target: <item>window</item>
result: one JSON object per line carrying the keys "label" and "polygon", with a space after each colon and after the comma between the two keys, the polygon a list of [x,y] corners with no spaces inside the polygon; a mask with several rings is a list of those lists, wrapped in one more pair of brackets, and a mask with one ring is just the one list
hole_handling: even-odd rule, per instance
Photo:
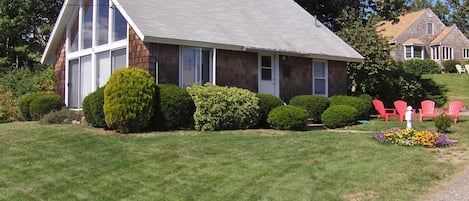
{"label": "window", "polygon": [[214,56],[210,50],[205,50],[201,48],[187,47],[185,48],[181,48],[181,53],[180,51],[181,56],[180,67],[181,71],[180,78],[180,86],[184,88],[189,87],[195,84],[201,85],[208,82],[211,82],[212,67],[211,58]]}
{"label": "window", "polygon": [[465,48],[464,50],[463,48],[463,58],[465,59],[469,59],[469,48]]}
{"label": "window", "polygon": [[427,23],[427,35],[433,35],[434,33],[433,23]]}
{"label": "window", "polygon": [[405,50],[405,59],[413,59],[417,58],[422,59],[424,58],[424,51],[423,46],[404,46]]}
{"label": "window", "polygon": [[328,78],[327,80],[328,74],[327,69],[327,63],[325,62],[324,62],[317,61],[313,62],[313,76],[312,74],[313,80],[313,94],[325,96],[328,96]]}
{"label": "window", "polygon": [[442,50],[442,54],[443,60],[450,60],[454,59],[453,48],[449,47],[443,47]]}
{"label": "window", "polygon": [[439,60],[440,58],[440,46],[433,46],[432,49],[432,59],[435,60]]}
{"label": "window", "polygon": [[79,0],[77,3],[76,15],[72,18],[67,29],[67,38],[68,44],[66,77],[67,83],[66,98],[67,106],[73,108],[81,108],[83,98],[90,93],[106,84],[111,74],[116,70],[127,66],[127,23],[124,17],[120,13],[117,8],[110,9],[111,0]]}
{"label": "window", "polygon": [[261,80],[272,80],[272,56],[261,56]]}

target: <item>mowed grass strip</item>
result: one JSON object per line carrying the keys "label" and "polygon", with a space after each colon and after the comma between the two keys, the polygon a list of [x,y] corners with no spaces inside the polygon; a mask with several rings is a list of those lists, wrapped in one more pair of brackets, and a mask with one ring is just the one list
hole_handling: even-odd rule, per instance
{"label": "mowed grass strip", "polygon": [[459,170],[459,166],[439,159],[443,154],[421,147],[406,147],[382,144],[372,139],[370,132],[356,133],[327,131],[289,132],[266,130],[227,131],[203,133],[192,131],[153,133],[134,135],[109,134],[103,131],[85,126],[59,125],[44,126],[33,123],[0,124],[0,200],[413,200],[437,182]]}

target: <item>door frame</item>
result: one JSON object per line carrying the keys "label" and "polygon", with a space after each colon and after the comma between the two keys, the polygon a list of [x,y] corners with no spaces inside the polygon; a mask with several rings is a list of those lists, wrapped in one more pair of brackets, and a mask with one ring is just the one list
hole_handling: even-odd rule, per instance
{"label": "door frame", "polygon": [[269,93],[270,94],[279,97],[280,93],[280,87],[279,64],[279,56],[278,54],[270,53],[259,53],[258,56],[258,92],[261,92],[261,86],[262,76],[261,72],[262,68],[262,56],[267,56],[271,57],[272,67],[272,78],[273,90],[273,94]]}

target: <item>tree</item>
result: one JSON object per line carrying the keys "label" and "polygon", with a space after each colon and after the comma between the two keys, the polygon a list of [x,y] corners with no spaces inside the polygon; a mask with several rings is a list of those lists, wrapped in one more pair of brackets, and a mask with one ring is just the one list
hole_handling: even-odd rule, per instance
{"label": "tree", "polygon": [[380,16],[382,19],[394,21],[398,19],[396,18],[403,13],[406,7],[406,0],[294,0],[312,15],[316,17],[333,31],[336,32],[342,29],[341,23],[336,20],[341,16],[344,10],[350,10],[347,12],[352,12],[361,19],[366,20],[369,16],[374,15]]}
{"label": "tree", "polygon": [[409,10],[412,11],[416,11],[428,8],[432,9],[432,10],[439,18],[445,25],[450,25],[450,11],[449,7],[440,0],[437,0],[434,4],[433,1],[423,0],[409,0],[408,5],[409,3]]}
{"label": "tree", "polygon": [[43,0],[39,1],[21,0],[0,0],[0,32],[2,33],[0,36],[0,72],[5,72],[17,68],[33,67],[38,64],[39,56],[42,52],[48,39],[54,23],[64,0]]}
{"label": "tree", "polygon": [[452,6],[453,4],[453,9],[455,9],[452,14],[452,23],[453,23],[467,36],[465,37],[469,37],[469,1],[463,1],[463,3],[461,5],[459,2],[453,1]]}

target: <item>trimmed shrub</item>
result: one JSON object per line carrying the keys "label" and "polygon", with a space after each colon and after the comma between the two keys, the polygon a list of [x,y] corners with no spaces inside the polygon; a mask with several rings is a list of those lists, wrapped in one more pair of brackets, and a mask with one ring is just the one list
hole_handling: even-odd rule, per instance
{"label": "trimmed shrub", "polygon": [[0,86],[0,123],[5,123],[20,120],[21,116],[19,110],[18,103],[14,97],[13,96],[12,92],[5,87],[1,85]]}
{"label": "trimmed shrub", "polygon": [[142,131],[147,128],[149,122],[153,114],[153,102],[155,95],[155,82],[152,76],[147,72],[141,69],[133,68],[123,68],[114,72],[110,77],[107,84],[104,89],[104,107],[105,121],[108,127],[116,130],[121,133],[138,132]]}
{"label": "trimmed shrub", "polygon": [[436,127],[438,132],[447,132],[450,127],[452,122],[453,122],[453,119],[447,116],[442,115],[438,115],[434,120],[435,127]]}
{"label": "trimmed shrub", "polygon": [[80,111],[73,111],[66,108],[62,108],[62,109],[57,111],[53,111],[49,113],[44,115],[39,121],[40,124],[69,124],[73,122],[73,121],[77,121],[80,122],[83,115]]}
{"label": "trimmed shrub", "polygon": [[373,97],[371,95],[367,94],[362,94],[358,96],[358,97],[367,101],[371,103],[373,99]]}
{"label": "trimmed shrub", "polygon": [[296,106],[300,107],[308,111],[308,117],[314,119],[314,122],[321,122],[320,118],[322,113],[329,107],[330,101],[325,97],[317,95],[299,95],[301,96],[296,96],[291,99],[289,103],[289,105]]}
{"label": "trimmed shrub", "polygon": [[321,117],[323,123],[325,127],[330,128],[337,128],[344,127],[350,125],[354,125],[357,119],[358,113],[357,109],[351,106],[347,105],[334,105],[325,110]]}
{"label": "trimmed shrub", "polygon": [[206,84],[203,86],[194,85],[193,87],[186,88],[194,101],[196,108],[194,115],[195,130],[208,131],[231,129],[246,129],[256,125],[258,118],[258,99],[254,93],[247,90],[234,87],[227,87],[217,86]]}
{"label": "trimmed shrub", "polygon": [[32,101],[42,96],[44,96],[48,94],[49,93],[41,92],[34,92],[25,95],[19,98],[19,108],[22,116],[24,120],[29,121],[33,120],[32,119],[30,112],[30,105]]}
{"label": "trimmed shrub", "polygon": [[273,109],[268,115],[267,121],[271,128],[281,130],[300,130],[305,127],[308,116],[308,111],[300,107],[288,105],[280,106]]}
{"label": "trimmed shrub", "polygon": [[285,105],[284,104],[284,102],[279,98],[273,95],[269,94],[256,94],[256,95],[259,99],[258,103],[259,109],[259,118],[257,126],[262,128],[267,127],[269,126],[267,122],[268,115],[271,110],[279,106]]}
{"label": "trimmed shrub", "polygon": [[424,59],[426,60],[418,59],[410,59],[412,60],[407,60],[403,62],[403,66],[405,71],[409,73],[411,73],[418,76],[424,74],[428,74],[441,73],[441,71],[440,67],[437,62],[434,61],[430,59]]}
{"label": "trimmed shrub", "polygon": [[346,105],[354,107],[357,111],[358,113],[357,118],[365,120],[370,118],[370,111],[371,111],[373,107],[371,101],[366,100],[361,98],[349,96],[331,96],[333,97],[329,97],[330,105],[330,106],[341,105]]}
{"label": "trimmed shrub", "polygon": [[447,73],[458,73],[458,72],[455,66],[456,64],[460,64],[460,62],[456,60],[446,60],[443,62],[444,70]]}
{"label": "trimmed shrub", "polygon": [[192,127],[194,122],[193,117],[195,110],[195,106],[193,101],[187,90],[183,89],[178,86],[169,84],[158,84],[159,92],[159,106],[154,114],[156,121],[153,125],[156,125],[157,130],[172,130],[182,128],[187,128]]}
{"label": "trimmed shrub", "polygon": [[107,126],[105,121],[104,108],[103,110],[104,104],[104,87],[100,87],[102,88],[98,88],[95,92],[91,93],[84,98],[82,105],[83,113],[85,117],[86,121],[94,127],[100,128],[104,128]]}
{"label": "trimmed shrub", "polygon": [[30,104],[30,111],[31,119],[35,121],[39,120],[42,116],[52,111],[60,110],[64,105],[61,97],[57,95],[53,94],[45,94],[47,95],[40,96],[33,100]]}

